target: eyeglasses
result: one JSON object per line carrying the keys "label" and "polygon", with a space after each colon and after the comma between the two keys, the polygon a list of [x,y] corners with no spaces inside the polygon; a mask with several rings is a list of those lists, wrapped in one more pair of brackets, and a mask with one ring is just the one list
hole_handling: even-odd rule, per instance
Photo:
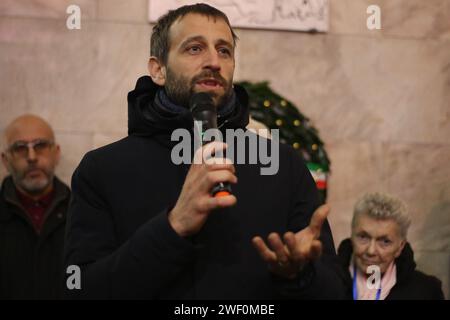
{"label": "eyeglasses", "polygon": [[21,141],[17,141],[12,144],[8,149],[11,154],[16,157],[22,157],[24,158],[28,156],[29,148],[33,148],[34,152],[37,154],[43,154],[47,153],[54,144],[54,142],[48,140],[42,139],[37,139],[30,142]]}

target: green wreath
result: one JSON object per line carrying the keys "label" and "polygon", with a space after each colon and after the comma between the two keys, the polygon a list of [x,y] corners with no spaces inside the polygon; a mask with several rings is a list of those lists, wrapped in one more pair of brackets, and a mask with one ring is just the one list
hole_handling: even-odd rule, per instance
{"label": "green wreath", "polygon": [[244,81],[236,84],[243,86],[247,91],[249,95],[250,114],[253,119],[265,125],[270,129],[279,129],[280,142],[291,145],[297,150],[304,160],[314,179],[319,192],[321,202],[325,203],[327,192],[327,178],[330,171],[330,161],[324,147],[324,144],[320,138],[317,129],[313,127],[309,119],[299,112],[299,109],[294,106],[291,102],[273,91],[269,86],[268,82],[264,82],[252,83]]}

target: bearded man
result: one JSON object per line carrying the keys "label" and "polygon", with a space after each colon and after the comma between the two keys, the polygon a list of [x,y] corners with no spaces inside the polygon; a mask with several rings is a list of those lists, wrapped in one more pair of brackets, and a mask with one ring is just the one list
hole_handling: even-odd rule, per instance
{"label": "bearded man", "polygon": [[[161,17],[153,29],[148,67],[150,76],[141,77],[128,97],[129,108],[128,137],[88,153],[81,162],[72,179],[73,199],[70,207],[65,254],[66,266],[77,265],[81,271],[81,289],[67,290],[70,297],[110,299],[126,298],[153,299],[271,299],[284,297],[301,298],[343,298],[344,290],[337,273],[338,267],[329,226],[326,220],[329,207],[318,207],[317,191],[312,177],[298,154],[290,146],[279,145],[279,171],[272,175],[260,175],[263,164],[238,164],[232,159],[212,157],[227,147],[222,142],[214,141],[196,150],[194,158],[201,154],[208,160],[201,162],[175,164],[170,155],[175,143],[171,138],[174,130],[183,129],[192,134],[194,125],[189,106],[192,95],[206,92],[217,111],[217,124],[220,130],[245,130],[249,120],[248,97],[244,89],[233,85],[236,37],[225,14],[207,4],[195,4],[178,8]],[[216,196],[212,191],[218,183],[232,184],[232,192]],[[252,150],[246,140],[244,151]]]}
{"label": "bearded man", "polygon": [[54,172],[60,158],[60,146],[56,143],[54,133],[49,124],[41,118],[34,115],[27,114],[19,117],[11,122],[4,131],[3,140],[2,161],[10,175],[3,180],[0,195],[0,299],[56,299],[61,297],[62,290],[62,258],[64,242],[66,214],[70,196],[70,191],[67,186],[56,177]]}

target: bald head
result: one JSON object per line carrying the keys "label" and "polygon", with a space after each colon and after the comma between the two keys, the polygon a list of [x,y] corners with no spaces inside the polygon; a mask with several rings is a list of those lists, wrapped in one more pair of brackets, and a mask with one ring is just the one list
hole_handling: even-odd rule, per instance
{"label": "bald head", "polygon": [[44,139],[52,141],[56,140],[55,139],[53,130],[49,124],[42,118],[35,115],[29,114],[25,114],[13,120],[6,128],[4,132],[3,139],[4,147],[9,146],[16,141],[31,141],[37,139]]}
{"label": "bald head", "polygon": [[38,198],[46,194],[52,190],[54,173],[55,168],[59,161],[60,155],[60,147],[55,142],[54,132],[48,123],[43,119],[35,115],[27,114],[19,117],[12,121],[6,128],[3,135],[3,144],[2,161],[8,171],[11,175],[16,188],[20,191],[34,198]]}

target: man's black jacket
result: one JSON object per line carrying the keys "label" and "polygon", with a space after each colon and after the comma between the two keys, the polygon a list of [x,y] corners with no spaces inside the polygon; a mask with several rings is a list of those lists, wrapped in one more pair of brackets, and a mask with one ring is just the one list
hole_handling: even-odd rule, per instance
{"label": "man's black jacket", "polygon": [[[252,245],[251,238],[257,235],[265,237],[271,232],[297,231],[307,226],[314,210],[318,206],[317,193],[313,179],[301,159],[291,147],[280,145],[279,172],[275,175],[260,175],[260,164],[236,164],[238,182],[232,189],[238,200],[234,207],[212,212],[200,232],[190,239],[180,238],[169,225],[167,215],[169,209],[175,205],[190,165],[175,165],[171,160],[171,149],[177,142],[170,141],[171,132],[178,127],[192,131],[193,121],[188,109],[180,114],[171,114],[155,109],[153,102],[155,93],[158,88],[147,76],[138,80],[135,90],[129,93],[129,134],[126,138],[86,154],[73,175],[72,182],[73,196],[69,211],[65,256],[65,265],[77,265],[81,267],[81,290],[68,291],[69,296],[83,298],[204,299],[267,299],[283,297],[314,298],[340,298],[343,294],[343,287],[337,274],[337,263],[331,232],[327,222],[321,231],[325,254],[305,274],[295,281],[285,281],[272,276]],[[221,128],[245,128],[248,122],[248,98],[244,89],[235,86],[237,101],[231,113],[217,120]]]}
{"label": "man's black jacket", "polygon": [[63,256],[64,238],[66,217],[70,196],[70,189],[55,176],[54,181],[55,194],[52,202],[46,213],[46,219],[40,234],[36,232],[31,220],[19,200],[12,178],[9,176],[4,179],[0,193],[0,300],[5,299],[60,299],[62,292],[61,283],[63,279]]}

